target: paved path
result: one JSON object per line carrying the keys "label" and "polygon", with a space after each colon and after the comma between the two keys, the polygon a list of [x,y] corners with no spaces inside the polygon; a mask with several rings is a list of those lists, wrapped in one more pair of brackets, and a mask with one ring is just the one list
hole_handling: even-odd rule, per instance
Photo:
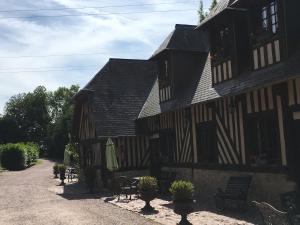
{"label": "paved path", "polygon": [[84,194],[74,194],[70,195],[58,194],[63,192],[63,187],[58,186],[58,180],[53,179],[51,174],[53,163],[47,160],[42,160],[42,164],[35,166],[23,171],[13,172],[5,172],[0,174],[0,224],[5,225],[91,225],[95,224],[100,225],[150,225],[157,224],[138,215],[104,202],[94,195]]}

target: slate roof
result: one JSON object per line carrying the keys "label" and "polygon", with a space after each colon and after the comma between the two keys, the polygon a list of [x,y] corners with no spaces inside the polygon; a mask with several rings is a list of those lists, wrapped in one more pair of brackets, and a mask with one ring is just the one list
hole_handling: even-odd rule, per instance
{"label": "slate roof", "polygon": [[159,92],[158,79],[156,79],[152,87],[148,97],[138,117],[139,118],[147,117],[149,114],[149,116],[154,115],[161,113],[161,108],[159,102]]}
{"label": "slate roof", "polygon": [[129,136],[135,135],[135,123],[134,121],[138,116],[150,92],[156,77],[156,66],[153,62],[146,60],[118,59],[110,59],[107,63],[83,89],[84,90],[93,90],[92,110],[93,110],[92,116],[95,123],[97,137],[102,137]]}
{"label": "slate roof", "polygon": [[202,26],[212,19],[218,15],[222,13],[227,9],[232,9],[231,6],[240,0],[219,0],[216,6],[212,9],[204,20],[199,24],[197,28]]}
{"label": "slate roof", "polygon": [[155,57],[161,53],[166,50],[177,50],[186,51],[203,52],[207,52],[209,48],[210,47],[206,44],[209,40],[203,41],[209,37],[203,32],[195,31],[196,26],[192,25],[188,25],[176,24],[174,29],[167,37],[159,47],[153,54],[150,58],[151,59]]}
{"label": "slate roof", "polygon": [[157,115],[162,112],[171,111],[180,108],[186,107],[192,104],[196,103],[211,100],[220,97],[213,87],[212,89],[210,60],[208,52],[207,54],[203,54],[202,59],[199,63],[197,70],[193,72],[194,75],[188,84],[184,86],[176,91],[172,100],[159,104],[159,92],[158,85],[153,87],[152,92],[157,92],[151,94],[148,98],[139,117],[140,118]]}
{"label": "slate roof", "polygon": [[290,57],[282,62],[256,71],[247,71],[241,74],[234,79],[223,82],[212,87],[212,80],[210,60],[209,55],[204,56],[201,61],[197,71],[195,73],[197,74],[184,89],[178,91],[174,96],[173,100],[160,104],[159,110],[157,110],[159,98],[158,95],[158,86],[152,90],[157,92],[156,94],[152,93],[148,98],[143,108],[148,110],[145,110],[140,114],[140,118],[144,117],[157,115],[161,112],[170,111],[180,108],[187,107],[187,106],[201,102],[211,101],[221,97],[241,94],[251,90],[256,89],[275,83],[283,82],[290,78],[300,77],[300,69],[299,65],[300,59],[300,48],[298,51]]}

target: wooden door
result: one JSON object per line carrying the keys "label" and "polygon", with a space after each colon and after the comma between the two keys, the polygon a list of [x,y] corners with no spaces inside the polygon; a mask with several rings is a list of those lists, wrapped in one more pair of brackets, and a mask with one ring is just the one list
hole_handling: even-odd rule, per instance
{"label": "wooden door", "polygon": [[159,139],[157,138],[153,139],[151,139],[149,140],[150,158],[150,175],[155,177],[158,179],[160,178],[161,168],[160,150],[160,148]]}

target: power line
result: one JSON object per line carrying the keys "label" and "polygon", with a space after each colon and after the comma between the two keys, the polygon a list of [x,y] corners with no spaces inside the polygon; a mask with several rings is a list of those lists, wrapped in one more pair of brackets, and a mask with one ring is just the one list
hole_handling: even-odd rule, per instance
{"label": "power line", "polygon": [[95,16],[115,15],[132,14],[143,14],[160,13],[179,12],[192,11],[196,11],[196,9],[183,9],[181,10],[169,10],[151,11],[147,11],[149,12],[143,11],[125,12],[117,12],[111,13],[113,12],[99,13],[86,13],[76,14],[58,15],[42,15],[24,16],[18,16],[4,17],[0,17],[0,19],[17,19],[24,18],[28,19],[33,18],[55,17],[68,17]]}
{"label": "power line", "polygon": [[68,69],[62,70],[64,69],[58,70],[31,70],[25,71],[27,70],[21,71],[10,71],[8,72],[0,71],[0,73],[32,73],[39,72],[37,73],[44,72],[57,72],[70,71],[74,71],[89,70],[95,70],[90,68],[83,68],[81,69]]}
{"label": "power line", "polygon": [[8,13],[9,12],[25,12],[44,11],[56,11],[69,10],[88,9],[94,9],[113,8],[129,7],[144,6],[151,6],[164,5],[168,5],[172,4],[172,5],[176,4],[195,3],[199,1],[192,1],[188,2],[186,1],[182,1],[180,2],[170,2],[158,3],[154,4],[152,3],[136,4],[118,5],[114,5],[98,6],[94,6],[76,7],[71,7],[53,8],[49,8],[31,9],[24,9],[6,10],[0,10],[0,12]]}
{"label": "power line", "polygon": [[[104,55],[111,54],[109,55],[116,54],[122,54],[125,52],[96,52],[94,53],[78,53],[66,54],[62,54],[44,55],[32,55],[14,56],[0,56],[0,59],[6,59],[23,58],[35,58],[52,57],[58,57],[73,56],[77,56],[94,55]],[[139,51],[130,51],[130,53],[146,52],[141,50]]]}
{"label": "power line", "polygon": [[22,70],[29,70],[27,69],[33,70],[40,69],[38,70],[49,69],[60,69],[64,68],[62,69],[73,68],[96,68],[100,66],[98,65],[88,65],[84,66],[69,66],[53,67],[34,67],[18,68],[0,68],[0,73],[1,71],[4,72],[12,72],[17,70],[15,69]]}

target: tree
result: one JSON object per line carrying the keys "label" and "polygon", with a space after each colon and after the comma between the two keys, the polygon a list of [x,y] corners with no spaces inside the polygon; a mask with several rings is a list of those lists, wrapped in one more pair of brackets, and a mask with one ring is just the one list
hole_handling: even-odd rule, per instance
{"label": "tree", "polygon": [[199,25],[206,17],[206,12],[204,10],[203,6],[203,2],[204,1],[200,0],[198,13],[199,17]]}
{"label": "tree", "polygon": [[48,149],[50,156],[62,158],[64,154],[64,150],[66,145],[69,141],[69,135],[71,131],[72,118],[73,112],[73,108],[71,104],[71,98],[79,91],[79,86],[73,85],[69,88],[63,87],[58,88],[56,91],[49,93],[48,99],[49,105],[49,109],[51,120],[48,127],[48,133],[47,137]]}
{"label": "tree", "polygon": [[4,117],[0,117],[0,144],[11,143],[13,143],[25,140],[25,135],[23,131],[19,128],[15,120],[11,117],[7,116],[2,116]]}
{"label": "tree", "polygon": [[209,9],[211,12],[212,10],[217,4],[217,0],[212,0],[211,5]]}
{"label": "tree", "polygon": [[38,86],[33,92],[23,93],[13,96],[9,100],[6,104],[4,114],[0,119],[0,143],[17,142],[35,142],[43,145],[47,145],[49,155],[55,157],[63,157],[64,149],[69,140],[68,136],[71,129],[73,109],[72,110],[71,98],[79,91],[79,86],[73,85],[69,88],[61,87],[52,92],[47,92],[46,88],[42,86]]}
{"label": "tree", "polygon": [[19,94],[11,97],[9,101],[6,104],[4,112],[4,117],[6,118],[6,122],[10,120],[13,120],[19,130],[20,137],[20,141],[37,142],[46,137],[48,124],[50,120],[47,104],[47,95],[46,88],[42,86],[38,86],[33,92]]}
{"label": "tree", "polygon": [[[200,0],[199,5],[198,15],[199,17],[199,24],[208,16],[208,12],[205,11],[204,8],[203,2],[204,1]],[[217,0],[212,0],[209,10],[210,13],[217,4]]]}

